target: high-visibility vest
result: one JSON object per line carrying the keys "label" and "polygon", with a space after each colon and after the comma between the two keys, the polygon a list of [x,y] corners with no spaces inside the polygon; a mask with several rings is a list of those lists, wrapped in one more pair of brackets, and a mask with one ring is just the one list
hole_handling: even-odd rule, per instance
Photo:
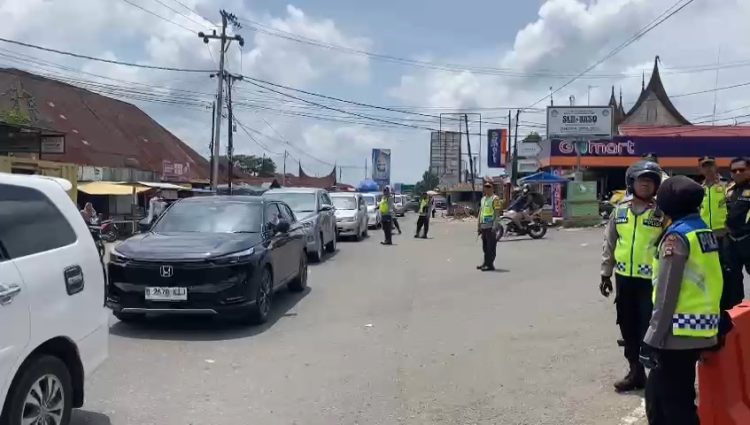
{"label": "high-visibility vest", "polygon": [[388,199],[387,197],[383,197],[383,198],[380,203],[379,208],[381,215],[388,215],[390,212],[389,208]]}
{"label": "high-visibility vest", "polygon": [[419,214],[426,214],[426,212],[429,202],[427,199],[423,199],[420,201],[419,208]]}
{"label": "high-visibility vest", "polygon": [[648,209],[639,215],[635,215],[630,208],[631,203],[627,202],[618,206],[615,212],[615,222],[618,235],[614,254],[615,262],[615,273],[623,276],[644,278],[651,279],[653,272],[652,264],[656,251],[656,245],[662,233],[665,217],[661,212],[653,208]]}
{"label": "high-visibility vest", "polygon": [[[720,315],[720,301],[723,288],[723,276],[719,256],[719,245],[715,235],[697,214],[680,220],[672,224],[668,229],[660,243],[660,249],[669,234],[677,235],[689,244],[689,253],[682,279],[678,300],[672,320],[673,325],[672,330],[673,335],[680,336],[708,338],[717,335]],[[655,301],[659,283],[658,279],[659,263],[659,250],[654,261],[653,293],[652,297]]]}
{"label": "high-visibility vest", "polygon": [[726,228],[727,208],[726,191],[726,187],[723,183],[719,183],[709,186],[704,186],[705,192],[701,208],[701,217],[711,230],[720,230]]}
{"label": "high-visibility vest", "polygon": [[494,202],[496,198],[496,194],[491,196],[483,196],[481,203],[481,221],[484,223],[492,223],[495,218],[495,213]]}

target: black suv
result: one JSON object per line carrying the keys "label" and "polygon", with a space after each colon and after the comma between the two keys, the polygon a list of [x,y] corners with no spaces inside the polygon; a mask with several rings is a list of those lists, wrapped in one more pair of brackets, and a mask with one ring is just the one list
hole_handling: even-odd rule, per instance
{"label": "black suv", "polygon": [[130,321],[142,318],[147,313],[171,313],[233,316],[254,323],[262,323],[267,320],[274,291],[286,284],[292,291],[303,291],[307,283],[307,256],[303,229],[297,222],[290,208],[284,203],[251,196],[216,196],[187,198],[174,203],[148,230],[125,241],[112,251],[108,268],[108,283],[107,304],[121,321]]}

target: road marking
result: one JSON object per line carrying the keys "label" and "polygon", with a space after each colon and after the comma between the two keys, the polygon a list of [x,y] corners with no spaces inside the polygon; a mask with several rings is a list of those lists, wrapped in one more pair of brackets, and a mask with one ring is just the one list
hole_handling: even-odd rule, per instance
{"label": "road marking", "polygon": [[636,408],[629,414],[621,419],[620,424],[623,425],[632,425],[636,423],[642,419],[646,416],[645,405],[645,399],[641,399],[640,405]]}

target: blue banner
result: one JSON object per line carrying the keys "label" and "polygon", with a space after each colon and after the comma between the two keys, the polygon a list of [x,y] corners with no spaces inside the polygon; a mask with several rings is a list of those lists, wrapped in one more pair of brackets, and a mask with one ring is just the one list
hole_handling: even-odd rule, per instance
{"label": "blue banner", "polygon": [[507,129],[489,129],[487,135],[487,164],[488,168],[500,168],[504,167],[506,163],[507,143]]}

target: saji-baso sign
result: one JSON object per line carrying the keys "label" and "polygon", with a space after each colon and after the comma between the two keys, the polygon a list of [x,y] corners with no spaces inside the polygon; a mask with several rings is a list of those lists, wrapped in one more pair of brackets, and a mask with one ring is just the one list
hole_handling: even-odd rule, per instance
{"label": "saji-baso sign", "polygon": [[612,135],[612,119],[613,112],[611,107],[607,106],[589,106],[585,107],[571,106],[552,106],[547,108],[547,134],[548,138],[568,139],[582,139],[589,140],[597,138],[610,138]]}

